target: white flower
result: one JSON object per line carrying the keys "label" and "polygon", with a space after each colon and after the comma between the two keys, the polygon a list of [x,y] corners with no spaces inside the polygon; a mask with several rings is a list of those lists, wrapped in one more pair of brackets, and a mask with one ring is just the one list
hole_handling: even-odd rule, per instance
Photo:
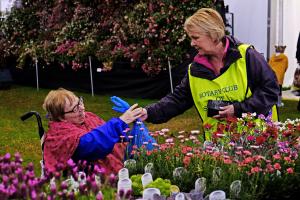
{"label": "white flower", "polygon": [[194,136],[190,136],[189,139],[194,140],[197,138]]}
{"label": "white flower", "polygon": [[200,133],[200,131],[198,130],[193,130],[192,129],[191,134],[195,134],[195,135]]}
{"label": "white flower", "polygon": [[185,155],[190,157],[194,154],[192,152],[189,152]]}
{"label": "white flower", "polygon": [[161,130],[161,131],[165,133],[170,131],[168,130],[170,129],[165,128]]}
{"label": "white flower", "polygon": [[168,138],[167,140],[166,138],[166,143],[172,143],[173,142],[173,138]]}

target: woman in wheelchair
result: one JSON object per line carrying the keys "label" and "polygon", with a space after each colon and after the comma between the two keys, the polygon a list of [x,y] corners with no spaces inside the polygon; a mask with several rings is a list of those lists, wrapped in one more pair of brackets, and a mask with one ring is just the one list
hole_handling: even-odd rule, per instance
{"label": "woman in wheelchair", "polygon": [[99,162],[101,166],[105,168],[107,173],[117,173],[123,166],[123,162],[126,145],[127,144],[122,142],[126,137],[124,130],[130,126],[127,125],[134,121],[141,116],[142,108],[138,108],[138,104],[135,104],[128,109],[124,114],[117,118],[113,118],[106,122],[95,114],[85,111],[84,103],[82,97],[78,97],[72,92],[62,88],[50,91],[44,100],[43,107],[48,113],[50,120],[48,126],[48,130],[45,135],[44,142],[44,156],[45,168],[51,171],[55,171],[59,163],[66,167],[67,160],[72,159],[76,162],[85,160],[89,162]]}

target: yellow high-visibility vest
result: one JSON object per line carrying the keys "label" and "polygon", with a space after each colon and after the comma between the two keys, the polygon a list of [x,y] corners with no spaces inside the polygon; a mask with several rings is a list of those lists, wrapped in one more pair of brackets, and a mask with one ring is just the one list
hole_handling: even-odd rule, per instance
{"label": "yellow high-visibility vest", "polygon": [[[247,72],[246,65],[246,52],[250,45],[242,44],[238,48],[242,57],[237,60],[236,62],[232,63],[229,67],[223,74],[212,80],[196,77],[191,75],[190,69],[191,65],[190,65],[188,70],[189,80],[192,96],[196,107],[204,124],[209,124],[213,126],[213,129],[216,129],[217,119],[207,116],[207,106],[208,100],[213,100],[234,101],[241,102],[250,97],[253,94],[248,86]],[[277,109],[275,105],[274,105],[271,112],[273,120],[277,120]],[[211,140],[211,135],[205,134],[206,140]]]}

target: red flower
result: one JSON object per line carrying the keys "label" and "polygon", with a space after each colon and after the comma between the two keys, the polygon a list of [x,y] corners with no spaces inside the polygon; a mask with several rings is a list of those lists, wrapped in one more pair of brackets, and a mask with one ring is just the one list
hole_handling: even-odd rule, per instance
{"label": "red flower", "polygon": [[230,117],[226,117],[226,121],[228,122],[235,123],[238,121],[237,117],[236,117],[228,116]]}
{"label": "red flower", "polygon": [[149,39],[145,38],[144,40],[144,44],[147,45],[151,44],[150,43]]}
{"label": "red flower", "polygon": [[231,137],[232,140],[236,142],[240,139],[241,135],[238,133],[233,133]]}
{"label": "red flower", "polygon": [[283,136],[286,137],[288,137],[292,135],[292,131],[291,130],[287,130],[283,132]]}
{"label": "red flower", "polygon": [[266,140],[266,138],[262,136],[257,136],[256,139],[256,144],[259,145],[263,144]]}
{"label": "red flower", "polygon": [[268,128],[267,126],[266,134],[267,132],[269,136],[275,139],[277,139],[278,135],[278,129],[275,127],[273,127],[269,126]]}
{"label": "red flower", "polygon": [[207,123],[205,124],[204,125],[204,129],[209,130],[212,128],[212,125]]}
{"label": "red flower", "polygon": [[189,156],[185,156],[183,160],[183,162],[186,168],[188,166],[191,160],[191,157]]}

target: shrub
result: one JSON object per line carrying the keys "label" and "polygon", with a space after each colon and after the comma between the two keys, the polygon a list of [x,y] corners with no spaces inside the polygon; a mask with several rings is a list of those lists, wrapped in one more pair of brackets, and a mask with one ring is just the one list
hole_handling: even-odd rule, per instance
{"label": "shrub", "polygon": [[140,67],[148,74],[155,75],[168,66],[169,59],[174,67],[181,63],[190,56],[188,53],[190,46],[182,27],[185,19],[201,7],[213,7],[212,0],[201,1],[193,0],[158,0],[160,1],[148,0],[127,1],[119,0],[95,0],[91,1],[79,0],[75,1],[63,0],[53,0],[49,1],[33,0],[23,0],[21,8],[14,8],[1,23],[1,29],[4,31],[0,41],[0,49],[5,49],[4,57],[12,55],[19,57],[19,66],[21,67],[25,64],[25,60],[29,57],[33,59],[41,59],[49,63],[56,61],[60,62],[62,66],[66,64],[72,65],[74,69],[87,66],[89,56],[95,57],[101,62],[106,63],[106,67],[112,67],[112,62],[121,58],[129,61],[132,67]]}

